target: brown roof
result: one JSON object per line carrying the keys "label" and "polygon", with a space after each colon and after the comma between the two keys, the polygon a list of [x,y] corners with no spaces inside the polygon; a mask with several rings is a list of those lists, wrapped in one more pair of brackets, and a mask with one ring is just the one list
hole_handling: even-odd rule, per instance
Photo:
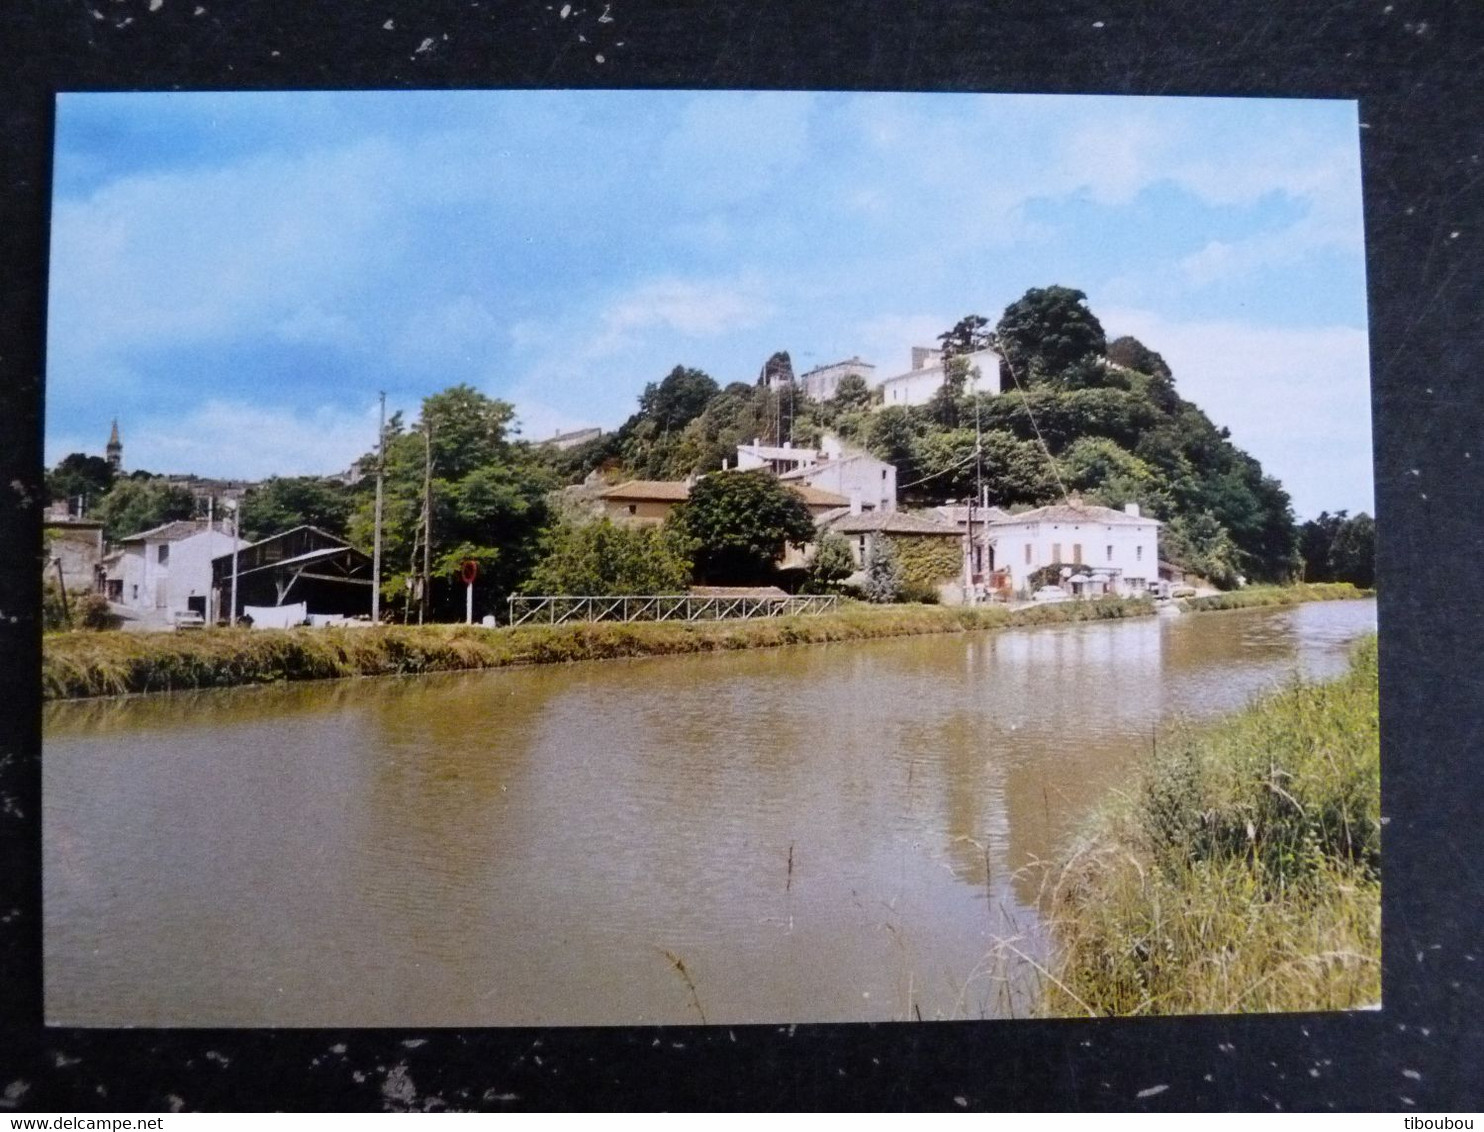
{"label": "brown roof", "polygon": [[827,522],[829,527],[835,533],[848,534],[878,533],[908,535],[924,535],[960,537],[962,533],[958,528],[918,515],[897,511],[873,511],[854,515],[846,514]]}
{"label": "brown roof", "polygon": [[848,506],[849,502],[848,498],[807,484],[789,484],[790,489],[803,498],[806,503],[812,506],[831,507]]}
{"label": "brown roof", "polygon": [[663,502],[683,502],[689,495],[689,484],[683,481],[664,481],[630,480],[601,492],[599,497],[605,499],[658,501]]}
{"label": "brown roof", "polygon": [[[598,498],[617,500],[636,500],[660,502],[684,502],[688,497],[691,485],[684,481],[665,481],[631,480],[602,491]],[[807,485],[790,485],[791,489],[802,497],[806,503],[812,506],[833,507],[847,505],[849,501],[845,497]]]}

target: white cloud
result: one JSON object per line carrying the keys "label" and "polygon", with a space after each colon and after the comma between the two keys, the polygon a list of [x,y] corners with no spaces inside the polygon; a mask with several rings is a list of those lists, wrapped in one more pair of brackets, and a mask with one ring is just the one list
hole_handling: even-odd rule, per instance
{"label": "white cloud", "polygon": [[358,413],[325,406],[305,413],[222,399],[209,399],[181,414],[147,416],[132,422],[123,438],[126,468],[142,468],[158,473],[189,473],[222,478],[258,479],[273,476],[333,474],[345,470],[355,458],[373,449],[376,442],[378,407],[374,402]]}
{"label": "white cloud", "polygon": [[1374,513],[1368,342],[1365,330],[1346,326],[1270,327],[1231,321],[1176,321],[1149,311],[1127,308],[1098,312],[1110,338],[1129,333],[1167,359],[1182,395],[1199,406],[1218,425],[1230,428],[1233,442],[1261,460],[1265,471],[1283,481],[1301,518],[1340,508]]}
{"label": "white cloud", "polygon": [[599,332],[582,353],[589,359],[603,358],[636,345],[642,335],[657,331],[692,339],[714,337],[735,330],[756,327],[773,315],[775,309],[759,280],[745,280],[736,282],[674,279],[661,279],[640,285],[612,301],[598,316]]}

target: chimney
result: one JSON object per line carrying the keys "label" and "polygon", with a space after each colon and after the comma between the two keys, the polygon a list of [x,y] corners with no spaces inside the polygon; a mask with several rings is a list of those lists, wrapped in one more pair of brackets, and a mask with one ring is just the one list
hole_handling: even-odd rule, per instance
{"label": "chimney", "polygon": [[850,515],[860,515],[862,512],[862,506],[861,495],[859,489],[852,489],[850,496]]}
{"label": "chimney", "polygon": [[1126,502],[1124,506],[1124,510],[1127,515],[1134,517],[1140,517],[1141,513],[1140,506],[1137,502]]}

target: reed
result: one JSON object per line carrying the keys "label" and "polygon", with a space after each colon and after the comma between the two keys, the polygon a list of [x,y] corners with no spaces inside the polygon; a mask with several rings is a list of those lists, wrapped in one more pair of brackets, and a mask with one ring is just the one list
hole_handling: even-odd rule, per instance
{"label": "reed", "polygon": [[844,605],[838,612],[744,621],[674,622],[592,622],[553,626],[530,625],[494,629],[460,625],[396,626],[274,630],[212,629],[188,633],[63,632],[44,636],[42,662],[43,695],[49,700],[343,677],[411,674],[613,658],[679,654],[957,632],[1149,615],[1153,607],[1146,601],[1113,599],[1020,608]]}
{"label": "reed", "polygon": [[1057,957],[1043,987],[1045,1014],[1137,1015],[1346,1009],[1380,1002],[1380,815],[1376,644],[1374,636],[1357,648],[1348,675],[1330,685],[1295,683],[1211,727],[1185,731],[1163,741],[1135,790],[1098,819],[1054,874],[1047,903]]}
{"label": "reed", "polygon": [[1187,612],[1202,612],[1260,607],[1289,606],[1314,601],[1349,600],[1375,597],[1375,590],[1358,588],[1349,583],[1299,583],[1285,586],[1257,586],[1201,597],[1181,599],[1178,604]]}

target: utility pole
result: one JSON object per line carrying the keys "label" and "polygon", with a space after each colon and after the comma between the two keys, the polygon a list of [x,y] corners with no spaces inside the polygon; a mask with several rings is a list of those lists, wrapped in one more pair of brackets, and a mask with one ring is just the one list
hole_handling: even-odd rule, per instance
{"label": "utility pole", "polygon": [[425,446],[424,520],[423,568],[419,612],[419,624],[423,623],[428,612],[429,594],[431,578],[431,547],[432,535],[431,488],[432,454],[431,446],[432,422],[427,420],[424,424]]}
{"label": "utility pole", "polygon": [[[216,591],[217,589],[213,575],[212,585],[208,587],[206,598],[206,612],[205,617],[207,628],[214,627],[215,623]],[[209,544],[214,546],[214,534],[216,530],[214,520],[214,494],[208,497],[208,525],[207,530],[213,537],[209,540]]]}
{"label": "utility pole", "polygon": [[380,597],[383,497],[386,395],[384,391],[379,394],[380,404],[380,424],[378,437],[374,516],[373,561],[373,581],[371,619],[373,624],[380,624]]}

